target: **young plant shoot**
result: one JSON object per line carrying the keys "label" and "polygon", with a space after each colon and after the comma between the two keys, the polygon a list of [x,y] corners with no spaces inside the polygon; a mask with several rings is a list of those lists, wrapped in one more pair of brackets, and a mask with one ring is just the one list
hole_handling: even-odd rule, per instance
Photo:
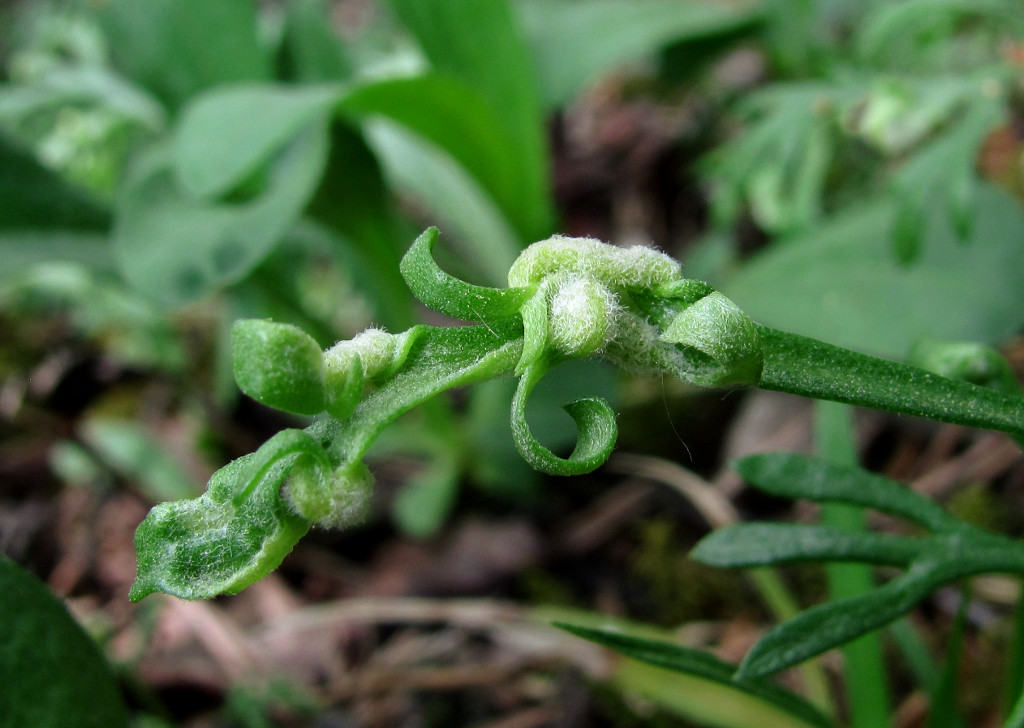
{"label": "young plant shoot", "polygon": [[577,427],[577,446],[567,458],[555,454],[532,435],[526,416],[527,399],[546,373],[565,360],[599,355],[636,374],[669,375],[699,387],[760,387],[999,430],[1024,439],[1024,399],[757,325],[730,300],[704,283],[684,278],[676,260],[647,247],[620,248],[591,239],[556,236],[527,247],[510,268],[507,289],[472,286],[441,271],[431,255],[439,232],[430,227],[415,242],[401,263],[401,272],[414,295],[433,310],[475,325],[443,327],[420,325],[396,335],[372,329],[324,351],[299,327],[265,320],[242,320],[233,329],[235,378],[243,392],[271,408],[316,417],[308,428],[283,430],[254,452],[219,469],[200,498],[157,505],[137,530],[138,575],[129,595],[134,602],[156,591],[194,600],[239,591],[273,571],[312,524],[342,528],[365,517],[374,479],[362,460],[381,431],[399,415],[448,389],[508,375],[519,377],[511,408],[512,430],[517,450],[532,467],[545,473],[565,476],[589,473],[607,461],[617,438],[616,414],[602,398],[583,398],[564,405]]}

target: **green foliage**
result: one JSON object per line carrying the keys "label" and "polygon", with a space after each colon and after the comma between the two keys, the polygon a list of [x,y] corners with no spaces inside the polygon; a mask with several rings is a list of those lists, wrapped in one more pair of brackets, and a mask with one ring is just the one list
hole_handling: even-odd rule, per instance
{"label": "green foliage", "polygon": [[[683,279],[674,260],[647,248],[615,248],[590,239],[555,237],[528,247],[510,268],[508,289],[485,288],[460,281],[438,268],[431,255],[438,233],[431,227],[418,238],[400,266],[413,291],[448,315],[464,315],[483,323],[460,327],[417,326],[398,336],[373,329],[322,352],[312,339],[294,326],[264,321],[238,322],[233,337],[239,386],[265,404],[307,414],[327,410],[306,431],[288,430],[271,439],[258,452],[220,470],[201,499],[157,506],[138,531],[139,573],[132,599],[160,590],[190,598],[237,591],[277,566],[310,521],[335,527],[352,523],[361,511],[372,479],[362,462],[371,444],[398,415],[452,387],[512,374],[520,377],[511,405],[512,437],[522,457],[535,469],[554,475],[577,475],[592,471],[607,459],[618,435],[614,412],[602,398],[582,398],[564,406],[577,426],[577,446],[565,459],[536,440],[526,419],[527,399],[544,374],[564,360],[599,354],[620,365],[653,373],[666,373],[705,387],[749,384],[1024,434],[1020,398],[758,326],[708,285]],[[755,565],[810,558],[857,559],[908,567],[908,576],[884,588],[887,598],[854,598],[837,609],[860,607],[863,616],[841,630],[800,632],[817,640],[788,652],[789,665],[899,616],[940,582],[989,568],[1003,541],[984,540],[929,502],[892,487],[889,481],[830,466],[819,472],[801,460],[787,460],[775,469],[750,459],[742,473],[775,494],[857,503],[902,516],[936,532],[935,542],[814,528],[751,526],[720,532],[734,551],[715,551],[714,538],[697,554],[718,564]],[[743,667],[761,674],[777,668],[779,648]],[[965,532],[979,543],[977,552],[957,550]],[[436,474],[437,492],[451,482],[446,468]]]}
{"label": "green foliage", "polygon": [[699,543],[692,556],[705,563],[730,567],[745,567],[808,561],[854,561],[905,568],[904,574],[867,593],[814,607],[768,632],[749,653],[740,668],[739,675],[758,676],[781,670],[895,620],[943,584],[979,573],[1024,573],[1024,548],[1016,541],[958,521],[929,500],[881,476],[796,455],[774,454],[749,457],[737,463],[737,469],[747,482],[775,496],[859,505],[907,520],[927,530],[929,535],[921,537],[869,533],[824,526],[777,524],[742,524],[719,530]]}
{"label": "green foliage", "polygon": [[735,666],[724,662],[703,651],[685,648],[673,644],[606,630],[556,623],[559,627],[582,638],[610,647],[619,653],[635,660],[686,675],[697,677],[712,684],[723,686],[756,699],[758,705],[751,711],[752,717],[762,725],[789,726],[813,726],[817,728],[828,728],[836,724],[805,700],[771,682],[760,678],[734,679]]}
{"label": "green foliage", "polygon": [[0,679],[5,687],[0,692],[0,713],[10,725],[77,728],[125,728],[128,724],[124,705],[105,659],[95,643],[82,629],[59,600],[40,582],[4,556],[0,556],[0,635],[4,646],[0,653]]}

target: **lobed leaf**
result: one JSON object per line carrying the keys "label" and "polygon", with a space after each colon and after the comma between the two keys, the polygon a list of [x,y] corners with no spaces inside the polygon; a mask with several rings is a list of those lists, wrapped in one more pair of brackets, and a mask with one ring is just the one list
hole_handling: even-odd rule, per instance
{"label": "lobed leaf", "polygon": [[285,430],[272,437],[256,452],[238,459],[221,468],[212,476],[206,493],[195,499],[163,503],[153,508],[136,532],[135,541],[138,558],[138,575],[130,591],[130,599],[135,602],[154,592],[162,592],[188,599],[208,598],[222,593],[235,594],[276,568],[309,528],[309,522],[292,511],[279,493],[294,466],[304,461],[324,468],[329,467],[320,444],[307,433],[297,430]]}

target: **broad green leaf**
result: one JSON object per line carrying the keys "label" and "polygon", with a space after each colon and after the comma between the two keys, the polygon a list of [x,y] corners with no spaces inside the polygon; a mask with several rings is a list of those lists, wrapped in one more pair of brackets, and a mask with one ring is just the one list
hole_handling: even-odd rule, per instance
{"label": "broad green leaf", "polygon": [[396,123],[381,119],[363,124],[368,144],[372,147],[388,179],[389,187],[409,199],[416,209],[423,209],[453,238],[459,259],[488,285],[505,285],[508,270],[521,248],[521,242],[502,211],[480,182],[472,177],[451,155]]}
{"label": "broad green leaf", "polygon": [[547,227],[540,231],[531,220],[537,213],[541,193],[533,176],[542,174],[525,166],[529,159],[519,140],[504,124],[506,108],[494,109],[482,93],[456,78],[437,74],[428,74],[414,77],[383,80],[355,87],[339,101],[339,110],[357,119],[387,118],[407,128],[449,154],[485,188],[523,239],[530,242],[547,234]]}
{"label": "broad green leaf", "polygon": [[626,2],[615,0],[521,0],[515,4],[536,61],[545,100],[549,107],[559,107],[569,102],[589,82],[620,65],[649,56],[671,42],[702,40],[753,25],[760,18],[756,5],[667,0],[633,0]]}
{"label": "broad green leaf", "polygon": [[128,179],[121,197],[114,243],[118,263],[126,279],[150,297],[165,304],[178,305],[201,297],[214,289],[243,277],[272,250],[306,205],[319,180],[327,154],[327,137],[323,122],[314,122],[297,135],[268,166],[265,187],[250,201],[238,203],[197,200],[179,191],[167,149],[157,148],[140,161]]}
{"label": "broad green leaf", "polygon": [[103,6],[99,14],[117,65],[140,85],[154,93],[174,109],[199,91],[224,83],[269,79],[271,69],[269,55],[258,40],[257,5],[248,0],[113,0]]}
{"label": "broad green leaf", "polygon": [[887,534],[876,534],[826,526],[770,523],[736,524],[717,530],[700,541],[689,556],[708,565],[731,568],[760,566],[811,561],[854,561],[897,566],[906,566],[921,554],[928,544],[924,540]]}
{"label": "broad green leaf", "polygon": [[[948,532],[960,530],[961,524],[932,501],[885,477],[869,473],[857,467],[836,465],[827,461],[794,454],[771,453],[750,456],[736,462],[734,467],[744,480],[764,491],[781,497],[826,502],[838,502],[866,507],[909,520],[935,532]],[[908,554],[907,550],[894,544],[895,552],[904,556]]]}
{"label": "broad green leaf", "polygon": [[242,391],[266,406],[297,414],[314,415],[324,411],[327,404],[325,391],[323,353],[318,343],[307,333],[295,325],[278,322],[248,319],[236,322],[232,329],[232,354],[235,380]]}
{"label": "broad green leaf", "polygon": [[948,578],[941,567],[931,563],[923,563],[883,586],[859,596],[819,605],[803,612],[796,617],[772,629],[748,652],[738,672],[740,680],[770,675],[843,644],[892,621],[905,614]]}
{"label": "broad green leaf", "polygon": [[1017,242],[1024,237],[1024,217],[1018,205],[1003,193],[982,184],[976,197],[975,224],[969,241],[961,246],[948,222],[944,200],[938,200],[928,214],[925,245],[918,261],[908,268],[894,261],[889,245],[893,206],[887,202],[876,202],[835,217],[809,233],[753,257],[720,288],[757,322],[849,348],[892,357],[903,357],[914,341],[922,337],[999,344],[1024,326],[1024,248]]}
{"label": "broad green leaf", "polygon": [[192,100],[184,110],[175,134],[174,166],[181,192],[196,198],[211,198],[223,195],[252,175],[313,124],[324,119],[341,94],[340,88],[334,85],[294,87],[259,84],[216,89]]}
{"label": "broad green leaf", "polygon": [[[110,213],[85,192],[64,181],[54,172],[42,166],[31,153],[0,135],[0,229],[56,228],[102,231],[110,226]],[[4,256],[5,266],[8,258]]]}
{"label": "broad green leaf", "polygon": [[509,219],[525,241],[538,240],[550,234],[553,218],[548,189],[548,165],[542,105],[534,66],[522,32],[507,0],[467,0],[461,3],[444,0],[391,0],[391,4],[405,25],[416,37],[434,68],[464,82],[481,95],[497,118],[497,123],[509,140],[518,158],[516,165],[506,172],[526,203],[518,216]]}
{"label": "broad green leaf", "polygon": [[[705,652],[673,644],[611,631],[560,623],[555,623],[558,627],[584,639],[606,646],[625,656],[641,662],[698,679],[704,684],[690,691],[692,704],[689,710],[682,706],[685,713],[717,726],[793,726],[813,726],[820,728],[835,726],[834,722],[805,700],[771,682],[757,679],[747,680],[734,680],[736,666],[722,661]],[[717,694],[720,688],[726,688],[721,694],[721,700],[710,700],[710,695]],[[709,702],[722,705],[723,710],[715,711],[709,706]],[[739,706],[750,699],[754,701],[744,709]],[[676,685],[677,692],[682,692],[682,685]],[[731,710],[723,709],[726,704]]]}
{"label": "broad green leaf", "polygon": [[128,721],[120,693],[102,653],[69,613],[63,604],[38,580],[5,556],[0,554],[0,650],[0,713],[6,725],[39,728],[127,728]]}
{"label": "broad green leaf", "polygon": [[237,593],[275,569],[309,528],[309,522],[292,511],[279,492],[294,468],[314,463],[322,468],[323,451],[311,436],[299,430],[285,430],[269,440],[255,453],[240,458],[223,467],[212,476],[206,493],[195,499],[163,503],[153,508],[136,532],[135,541],[138,558],[138,574],[130,592],[130,599],[135,602],[154,592],[162,592],[188,599],[208,598],[223,593]]}

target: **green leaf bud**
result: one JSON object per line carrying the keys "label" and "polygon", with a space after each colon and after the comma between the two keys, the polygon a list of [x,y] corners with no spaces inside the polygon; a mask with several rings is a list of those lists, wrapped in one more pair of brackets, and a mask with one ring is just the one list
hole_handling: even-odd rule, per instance
{"label": "green leaf bud", "polygon": [[339,528],[355,524],[363,520],[368,512],[374,479],[372,474],[362,462],[347,463],[331,471],[326,471],[311,459],[301,461],[294,466],[282,491],[282,495],[295,512],[308,520],[323,526]]}
{"label": "green leaf bud", "polygon": [[577,273],[591,276],[614,288],[633,289],[647,289],[680,278],[680,267],[677,261],[659,251],[643,246],[622,248],[589,238],[577,238],[558,235],[533,244],[522,252],[510,269],[508,280],[511,287],[526,287],[539,282],[547,276],[558,273],[567,274]]}
{"label": "green leaf bud", "polygon": [[691,378],[693,383],[704,386],[755,385],[760,379],[763,363],[763,350],[756,325],[736,304],[719,292],[714,292],[697,301],[676,315],[662,333],[661,340],[689,348],[703,355],[695,358],[696,369]]}
{"label": "green leaf bud", "polygon": [[250,319],[236,322],[232,330],[232,347],[234,376],[239,387],[246,394],[264,405],[295,414],[312,415],[322,412],[326,407],[322,350],[314,339],[294,325],[264,320]]}
{"label": "green leaf bud", "polygon": [[551,346],[560,353],[572,356],[587,356],[600,350],[605,346],[617,315],[619,306],[613,293],[604,285],[595,279],[588,276],[571,278],[557,287],[551,299],[549,314],[549,333]]}

